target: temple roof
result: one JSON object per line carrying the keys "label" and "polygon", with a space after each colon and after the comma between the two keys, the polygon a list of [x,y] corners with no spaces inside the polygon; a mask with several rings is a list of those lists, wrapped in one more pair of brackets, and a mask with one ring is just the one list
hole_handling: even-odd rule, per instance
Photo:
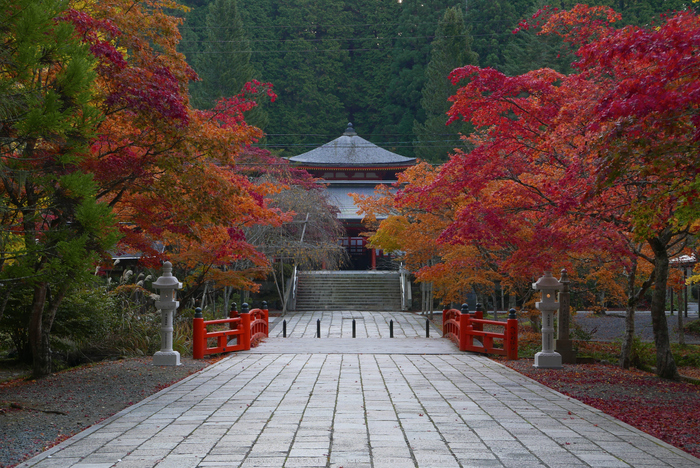
{"label": "temple roof", "polygon": [[311,151],[289,158],[290,161],[305,165],[341,167],[354,166],[399,166],[403,167],[415,164],[415,158],[409,158],[390,152],[358,136],[350,122],[345,132],[339,137]]}

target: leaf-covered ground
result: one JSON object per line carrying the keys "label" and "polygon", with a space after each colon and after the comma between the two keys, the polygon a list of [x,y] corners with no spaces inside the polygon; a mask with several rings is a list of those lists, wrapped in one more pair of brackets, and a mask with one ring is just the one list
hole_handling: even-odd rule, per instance
{"label": "leaf-covered ground", "polygon": [[533,359],[523,359],[516,361],[499,361],[507,366],[559,392],[577,399],[695,456],[700,458],[700,385],[684,382],[675,382],[659,379],[653,374],[636,370],[624,370],[616,366],[603,364],[588,364],[566,365],[561,370],[541,369],[533,368]]}

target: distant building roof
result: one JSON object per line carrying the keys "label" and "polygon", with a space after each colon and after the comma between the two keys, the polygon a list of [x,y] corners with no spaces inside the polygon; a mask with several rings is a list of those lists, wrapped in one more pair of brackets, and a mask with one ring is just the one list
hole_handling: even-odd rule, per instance
{"label": "distant building roof", "polygon": [[697,263],[696,256],[693,254],[689,255],[684,255],[670,259],[669,263],[673,266],[692,266]]}
{"label": "distant building roof", "polygon": [[409,158],[390,152],[358,136],[350,122],[342,136],[311,151],[289,158],[290,161],[304,165],[342,167],[365,166],[377,166],[381,167],[392,166],[407,167],[415,164],[415,158]]}

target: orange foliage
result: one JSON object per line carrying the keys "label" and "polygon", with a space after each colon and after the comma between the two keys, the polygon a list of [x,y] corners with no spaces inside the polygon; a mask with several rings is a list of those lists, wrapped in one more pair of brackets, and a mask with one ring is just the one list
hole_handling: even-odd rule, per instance
{"label": "orange foliage", "polygon": [[[142,263],[156,267],[165,256],[190,273],[185,282],[192,284],[215,279],[219,284],[253,289],[252,280],[267,268],[267,259],[246,241],[243,228],[257,224],[278,225],[288,217],[268,207],[267,196],[282,189],[267,183],[256,183],[235,167],[246,148],[262,136],[262,131],[245,123],[244,112],[255,106],[254,97],[264,92],[274,98],[269,85],[254,82],[247,85],[239,95],[222,99],[212,111],[197,111],[189,105],[188,86],[197,76],[176,48],[180,38],[178,27],[182,21],[172,14],[185,8],[171,0],[151,0],[140,2],[127,0],[75,1],[70,18],[97,58],[100,106],[105,116],[92,147],[91,158],[85,162],[84,169],[93,173],[101,188],[100,197],[111,205],[119,218],[124,236],[121,249],[143,253]],[[165,245],[165,254],[158,251],[157,242]]]}

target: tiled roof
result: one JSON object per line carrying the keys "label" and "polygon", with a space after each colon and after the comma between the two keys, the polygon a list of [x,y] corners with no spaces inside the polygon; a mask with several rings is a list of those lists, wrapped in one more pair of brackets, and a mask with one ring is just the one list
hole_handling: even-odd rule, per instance
{"label": "tiled roof", "polygon": [[349,166],[386,165],[392,165],[409,166],[415,164],[415,158],[410,158],[399,155],[386,150],[358,136],[350,123],[342,136],[311,151],[289,158],[290,161],[307,165]]}

